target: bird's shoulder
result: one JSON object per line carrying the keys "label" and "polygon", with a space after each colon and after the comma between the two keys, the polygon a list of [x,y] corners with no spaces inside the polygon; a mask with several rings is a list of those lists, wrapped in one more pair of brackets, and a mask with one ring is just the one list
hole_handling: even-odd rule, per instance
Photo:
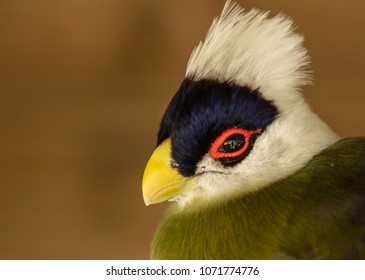
{"label": "bird's shoulder", "polygon": [[288,225],[282,236],[286,236],[282,244],[284,250],[288,257],[304,259],[333,259],[361,259],[365,258],[365,138],[345,138],[332,145],[313,158],[306,166],[290,178],[281,182],[285,184],[293,184],[302,189],[302,194],[288,217]]}

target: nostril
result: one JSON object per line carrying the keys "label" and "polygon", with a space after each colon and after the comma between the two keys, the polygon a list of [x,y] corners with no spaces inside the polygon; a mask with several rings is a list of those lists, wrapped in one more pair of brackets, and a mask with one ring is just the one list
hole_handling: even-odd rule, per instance
{"label": "nostril", "polygon": [[179,167],[179,164],[174,161],[171,161],[170,164],[171,168],[176,169]]}

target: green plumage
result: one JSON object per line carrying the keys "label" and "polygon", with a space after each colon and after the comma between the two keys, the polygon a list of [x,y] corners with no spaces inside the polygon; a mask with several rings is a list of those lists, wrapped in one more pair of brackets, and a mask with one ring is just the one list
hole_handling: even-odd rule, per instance
{"label": "green plumage", "polygon": [[198,202],[182,209],[175,203],[171,205],[156,234],[152,246],[152,258],[157,259],[365,259],[365,138],[348,138],[339,141],[318,154],[304,167],[292,175],[251,194],[202,208]]}

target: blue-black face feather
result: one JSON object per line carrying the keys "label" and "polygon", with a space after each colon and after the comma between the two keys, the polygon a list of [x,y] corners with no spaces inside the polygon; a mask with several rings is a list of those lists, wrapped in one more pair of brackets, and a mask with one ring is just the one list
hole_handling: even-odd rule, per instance
{"label": "blue-black face feather", "polygon": [[158,145],[167,138],[171,136],[172,148],[172,158],[178,165],[178,170],[182,175],[187,177],[195,174],[196,165],[209,150],[212,142],[223,132],[229,128],[237,127],[249,130],[263,129],[273,122],[278,113],[277,109],[272,102],[263,98],[258,90],[256,90],[226,82],[222,83],[211,80],[204,80],[194,81],[189,79],[185,79],[176,94],[171,101],[162,119],[158,136]]}

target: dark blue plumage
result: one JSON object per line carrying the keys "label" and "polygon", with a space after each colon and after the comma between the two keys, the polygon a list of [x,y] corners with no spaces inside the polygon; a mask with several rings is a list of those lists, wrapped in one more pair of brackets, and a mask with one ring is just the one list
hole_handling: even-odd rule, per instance
{"label": "dark blue plumage", "polygon": [[226,82],[222,83],[210,80],[204,80],[194,81],[189,79],[185,79],[170,103],[162,119],[160,129],[158,135],[158,144],[170,136],[172,140],[172,157],[178,164],[178,168],[181,174],[185,176],[191,176],[195,174],[196,165],[207,152],[209,149],[211,142],[225,130],[232,127],[238,127],[250,130],[263,129],[274,121],[279,112],[272,102],[267,100],[262,97],[258,89],[254,90],[247,87],[240,86]]}

